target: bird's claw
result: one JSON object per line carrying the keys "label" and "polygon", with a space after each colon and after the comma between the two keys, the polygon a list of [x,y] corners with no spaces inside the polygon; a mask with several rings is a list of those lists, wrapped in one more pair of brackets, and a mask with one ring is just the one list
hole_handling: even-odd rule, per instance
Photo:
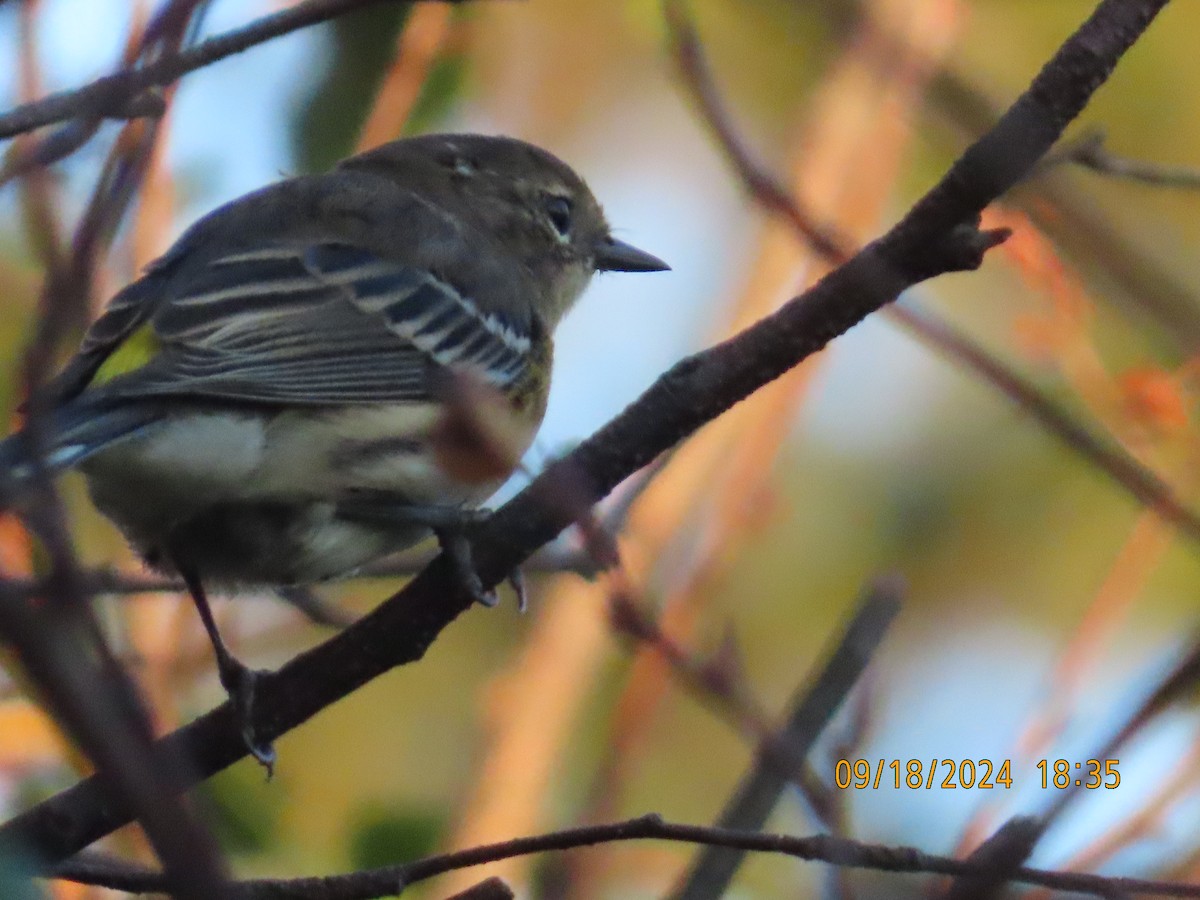
{"label": "bird's claw", "polygon": [[[442,549],[446,554],[460,583],[475,602],[488,608],[497,607],[500,598],[494,589],[485,589],[473,562],[470,543],[459,528],[439,529],[435,532]],[[528,605],[528,598],[523,575],[518,567],[509,573],[507,580],[516,593],[519,612],[525,612]]]}
{"label": "bird's claw", "polygon": [[517,600],[518,613],[526,613],[528,606],[528,597],[525,580],[522,570],[517,566],[508,573],[507,581],[514,590]]}
{"label": "bird's claw", "polygon": [[259,678],[272,674],[265,670],[252,670],[230,656],[219,665],[220,680],[232,703],[240,726],[242,739],[248,751],[264,769],[268,781],[272,778],[277,755],[272,743],[260,741],[255,724],[255,697]]}

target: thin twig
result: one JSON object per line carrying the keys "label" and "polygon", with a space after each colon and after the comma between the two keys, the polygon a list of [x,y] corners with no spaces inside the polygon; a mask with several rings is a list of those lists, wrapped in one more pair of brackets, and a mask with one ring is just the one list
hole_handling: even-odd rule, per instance
{"label": "thin twig", "polygon": [[818,254],[839,264],[853,254],[852,242],[834,231],[798,203],[782,181],[757,160],[741,138],[725,105],[695,27],[687,12],[684,0],[665,0],[663,8],[674,58],[682,78],[726,158],[751,196],[764,207],[788,220]]}
{"label": "thin twig", "polygon": [[[1060,870],[1067,871],[1093,870],[1106,866],[1116,854],[1140,842],[1144,847],[1159,841],[1172,813],[1186,801],[1194,799],[1197,780],[1197,764],[1200,760],[1200,747],[1194,736],[1180,757],[1172,762],[1172,770],[1140,807],[1125,818],[1115,822],[1101,834],[1060,864]],[[1046,892],[1033,892],[1026,900],[1053,900]],[[1183,860],[1177,859],[1170,861],[1173,868],[1186,860],[1186,855]],[[1164,871],[1160,867],[1157,872],[1161,877]]]}
{"label": "thin twig", "polygon": [[987,351],[927,312],[904,306],[894,306],[888,310],[891,317],[952,359],[964,363],[985,377],[986,382],[1016,403],[1022,411],[1029,413],[1043,428],[1096,467],[1140,503],[1152,509],[1190,540],[1200,542],[1200,514],[1185,505],[1176,495],[1173,489],[1152,470],[1144,466],[1122,448],[1096,435],[1042,391]]}
{"label": "thin twig", "polygon": [[48,604],[38,609],[7,592],[0,580],[0,631],[59,723],[110,781],[110,800],[128,805],[141,823],[160,860],[171,873],[167,880],[179,897],[199,900],[220,895],[224,884],[223,865],[214,840],[178,798],[179,787],[191,777],[181,756],[152,753],[150,728],[128,678],[102,656],[97,660],[94,635],[79,620]]}
{"label": "thin twig", "polygon": [[[36,477],[36,501],[22,512],[23,519],[40,538],[50,561],[44,603],[31,603],[8,582],[0,582],[0,634],[15,651],[22,668],[60,725],[111,783],[110,800],[127,804],[139,820],[177,896],[197,900],[222,894],[226,871],[213,837],[179,798],[179,785],[189,779],[182,756],[154,752],[151,723],[134,685],[104,641],[87,600],[86,586],[67,525],[62,503],[44,469]],[[71,260],[48,269],[36,333],[24,353],[21,372],[27,395],[35,393],[63,338],[83,315],[89,279],[75,277],[92,269],[95,250],[104,246],[104,232],[90,227],[98,222],[120,219],[123,194],[108,191],[102,181],[76,233]],[[165,30],[150,43],[144,37],[131,44],[134,56],[177,51],[184,34],[182,28]],[[35,449],[43,445],[42,404],[34,402],[29,405],[26,429]],[[198,0],[172,0],[164,12],[178,11],[186,23]],[[136,170],[119,185],[131,195],[139,180]],[[143,129],[143,143],[152,142],[155,129]]]}
{"label": "thin twig", "polygon": [[[1101,471],[1141,503],[1151,507],[1193,541],[1200,542],[1200,514],[1186,506],[1164,480],[1120,448],[1094,434],[1032,382],[963,333],[929,312],[892,304],[881,311],[928,346],[971,371],[1030,414],[1039,425]],[[721,150],[748,193],[767,210],[783,217],[812,248],[831,262],[840,264],[855,253],[852,241],[820,221],[788,190],[781,180],[759,163],[740,137],[725,106],[704,55],[702,43],[680,0],[667,0],[664,5],[678,67],[684,83]]]}
{"label": "thin twig", "polygon": [[[753,768],[738,786],[717,821],[718,828],[757,832],[764,826],[788,783],[795,779],[820,734],[864,672],[899,611],[902,588],[897,579],[879,579],[869,587],[846,631],[828,656],[823,668],[808,680],[794,702],[786,724],[758,752]],[[715,900],[724,896],[746,853],[733,848],[708,846],[698,856],[673,896],[679,900]]]}
{"label": "thin twig", "polygon": [[1033,852],[1044,831],[1043,823],[1033,817],[1013,817],[1007,821],[969,855],[968,861],[983,866],[990,871],[986,876],[959,877],[950,886],[940,900],[993,900],[1003,894],[1013,873],[1022,866]]}
{"label": "thin twig", "polygon": [[[660,840],[783,855],[806,861],[818,861],[846,868],[913,874],[988,877],[995,871],[985,864],[929,854],[912,847],[880,845],[825,835],[802,837],[672,823],[654,814],[614,823],[582,827],[516,839],[421,859],[410,863],[342,875],[306,878],[245,880],[231,885],[226,896],[234,900],[369,900],[401,893],[408,887],[446,872],[529,854],[559,851],[621,841]],[[1064,873],[1021,866],[1007,875],[1012,882],[1101,897],[1146,895],[1191,898],[1200,897],[1200,885],[1079,873]],[[54,877],[132,892],[162,891],[162,877],[131,866],[127,871],[97,866],[79,867],[70,860],[55,867]]]}
{"label": "thin twig", "polygon": [[[65,264],[65,251],[61,210],[61,189],[47,171],[30,171],[21,186],[22,207],[27,223],[24,231],[43,270],[48,273],[58,273]],[[42,75],[37,40],[36,19],[41,9],[39,0],[30,0],[20,6],[18,12],[18,65],[21,100],[30,100],[42,92]],[[23,145],[31,142],[30,138],[23,137],[14,142],[10,152],[20,153]]]}
{"label": "thin twig", "polygon": [[[1118,760],[1126,744],[1152,720],[1170,706],[1194,698],[1200,679],[1200,632],[1192,638],[1181,659],[1158,682],[1147,698],[1135,709],[1122,725],[1089,759],[1104,760]],[[1087,794],[1087,779],[1070,779],[1065,789],[1054,791],[1040,818],[1047,826],[1061,816],[1065,809],[1080,796]]]}
{"label": "thin twig", "polygon": [[[1119,759],[1126,744],[1169,706],[1194,696],[1197,683],[1200,683],[1200,634],[1192,641],[1179,661],[1162,677],[1144,701],[1129,715],[1120,728],[1087,758],[1114,762]],[[986,842],[996,848],[1007,848],[1008,860],[1002,864],[1013,869],[1031,852],[1034,845],[1080,796],[1088,794],[1088,779],[1080,779],[1068,779],[1065,787],[1053,791],[1037,817],[1015,820],[1020,823],[1005,836],[999,832]],[[1103,772],[1102,783],[1110,784],[1111,773],[1107,769]],[[992,878],[992,886],[998,886],[1002,879]],[[969,886],[959,886],[967,893]],[[981,889],[987,885],[975,885]]]}
{"label": "thin twig", "polygon": [[1200,189],[1200,169],[1193,167],[1165,165],[1121,156],[1111,153],[1105,146],[1106,135],[1103,130],[1090,130],[1077,139],[1065,144],[1052,153],[1037,167],[1039,171],[1066,163],[1075,164],[1100,174],[1152,186],[1193,190]]}
{"label": "thin twig", "polygon": [[[306,0],[291,7],[261,18],[245,26],[214,37],[176,54],[168,54],[139,68],[127,68],[96,80],[82,87],[56,93],[37,101],[19,106],[0,116],[0,141],[47,125],[79,117],[88,118],[129,117],[128,104],[148,89],[168,85],[188,73],[289,33],[309,27],[366,7],[383,3],[410,3],[414,0]],[[440,0],[440,2],[459,3],[467,0]]]}

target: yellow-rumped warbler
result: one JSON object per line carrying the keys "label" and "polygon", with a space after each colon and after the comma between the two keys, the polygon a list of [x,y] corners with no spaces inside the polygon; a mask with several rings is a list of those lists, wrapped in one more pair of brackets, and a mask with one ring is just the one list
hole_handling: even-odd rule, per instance
{"label": "yellow-rumped warbler", "polygon": [[[234,201],[203,217],[137,280],[116,295],[50,389],[42,429],[44,466],[50,471],[79,466],[98,508],[118,525],[150,565],[180,573],[193,595],[215,648],[223,683],[231,695],[246,687],[249,674],[226,650],[212,621],[203,585],[305,585],[351,573],[363,564],[439,531],[443,537],[510,474],[542,421],[549,387],[553,330],[596,271],[654,271],[668,268],[661,260],[613,238],[599,205],[581,178],[555,156],[520,140],[472,135],[431,135],[397,141],[343,161],[330,173],[287,179]],[[445,433],[454,431],[452,406],[494,396],[505,413],[506,464],[484,459],[474,471]],[[13,484],[31,472],[29,441],[23,432],[0,444],[0,461]]]}

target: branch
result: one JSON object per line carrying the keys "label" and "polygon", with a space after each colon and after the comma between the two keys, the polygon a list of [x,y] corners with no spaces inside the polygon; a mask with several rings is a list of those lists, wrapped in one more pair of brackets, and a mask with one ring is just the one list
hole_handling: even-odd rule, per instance
{"label": "branch", "polygon": [[1097,435],[1042,391],[968,338],[933,316],[915,309],[896,306],[888,309],[892,317],[950,358],[967,365],[1036,420],[1044,429],[1097,468],[1137,501],[1149,507],[1191,541],[1200,544],[1200,514],[1188,507],[1165,481],[1118,445]]}
{"label": "branch", "polygon": [[[869,586],[853,619],[819,673],[807,683],[795,703],[785,726],[758,749],[752,770],[739,785],[718,820],[719,828],[758,831],[765,825],[788,783],[796,777],[817,739],[864,672],[900,608],[901,583],[896,578],[878,580]],[[697,857],[681,886],[671,895],[680,900],[705,900],[724,896],[746,852],[710,845]]]}
{"label": "branch", "polygon": [[1106,138],[1103,130],[1091,130],[1044,159],[1038,168],[1043,169],[1066,163],[1073,163],[1100,174],[1152,186],[1193,190],[1200,189],[1200,168],[1166,165],[1115,155],[1104,146]]}
{"label": "branch", "polygon": [[[1197,299],[1195,286],[1181,279],[1181,275],[1128,237],[1106,209],[1051,170],[1036,181],[1036,190],[1016,194],[1012,199],[1070,257],[1082,262],[1095,280],[1103,280],[1125,311],[1136,317],[1153,321],[1158,329],[1158,335],[1185,356],[1192,356],[1200,346],[1200,318],[1196,314]],[[934,77],[929,95],[932,110],[959,134],[972,137],[991,127],[999,112],[985,90],[954,71],[942,70]]]}
{"label": "branch", "polygon": [[682,0],[665,0],[663,8],[672,53],[685,85],[699,108],[703,122],[711,130],[720,150],[752,198],[765,208],[789,221],[798,234],[821,256],[835,264],[840,264],[853,255],[853,241],[832,229],[796,200],[789,189],[755,157],[739,136],[720,93],[697,32]]}
{"label": "branch", "polygon": [[[149,89],[170,84],[185,74],[286,34],[312,26],[362,8],[383,3],[411,3],[415,0],[306,0],[292,7],[261,18],[244,27],[221,34],[180,52],[166,55],[139,68],[127,68],[100,78],[80,88],[55,93],[40,100],[21,105],[0,116],[0,141],[53,123],[73,119],[128,118],[141,104],[140,95]],[[466,0],[440,0],[440,2],[460,3]],[[156,109],[155,103],[148,103],[145,108]]]}
{"label": "branch", "polygon": [[[931,874],[984,879],[996,873],[989,864],[929,854],[912,847],[879,845],[825,835],[802,837],[672,823],[653,814],[620,822],[571,829],[496,843],[426,858],[404,864],[343,875],[288,879],[258,879],[231,883],[225,896],[235,900],[368,900],[398,894],[414,884],[451,871],[525,855],[571,849],[621,841],[658,840],[783,855],[806,861],[819,861],[846,868],[915,874]],[[1199,885],[1018,867],[1004,874],[1013,882],[1108,898],[1144,894],[1169,897],[1200,898]],[[81,866],[71,862],[56,867],[55,877],[132,892],[162,891],[162,876],[133,867]]]}
{"label": "branch", "polygon": [[1006,822],[969,856],[968,861],[978,864],[988,870],[989,874],[983,877],[959,877],[952,884],[940,900],[994,900],[1004,894],[1008,882],[1033,852],[1045,829],[1042,821],[1031,817],[1014,817]]}
{"label": "branch", "polygon": [[[976,374],[986,384],[1003,394],[1036,420],[1040,426],[1110,478],[1137,501],[1151,507],[1189,539],[1200,544],[1200,515],[1184,504],[1165,481],[1120,447],[1097,436],[1034,384],[966,335],[931,313],[893,305],[882,312],[914,335],[919,341]],[[822,223],[790,192],[783,182],[757,161],[738,135],[715,84],[697,33],[680,0],[668,0],[664,9],[679,70],[719,148],[749,194],[759,205],[788,221],[800,237],[830,263],[841,263],[853,254],[853,240]],[[1049,154],[1035,168],[1040,170],[1072,157],[1076,146]]]}
{"label": "branch", "polygon": [[[179,897],[200,900],[224,889],[223,865],[214,840],[176,794],[193,777],[184,757],[154,752],[148,720],[129,678],[98,648],[89,622],[47,603],[38,608],[10,594],[0,580],[0,634],[13,650],[25,673],[64,730],[106,776],[99,802],[119,802],[140,820],[153,848],[170,873],[164,881],[179,891]],[[27,848],[5,845],[18,853]]]}
{"label": "branch", "polygon": [[[958,160],[944,178],[888,233],[798,297],[733,338],[675,364],[634,403],[567,456],[549,466],[534,482],[470,534],[475,564],[484,586],[494,586],[534,551],[575,521],[580,502],[593,503],[607,495],[616,485],[760,387],[774,380],[916,283],[945,272],[974,269],[1005,233],[980,232],[975,224],[981,209],[1019,180],[1053,144],[1168,0],[1105,0],[1052,59],[1002,119]],[[472,605],[443,555],[399,593],[350,628],[297,657],[260,683],[256,700],[261,738],[272,740],[384,672],[420,658],[444,628]],[[0,826],[0,840],[20,840],[52,865],[129,821],[131,812],[123,805],[105,802],[103,779],[93,776]],[[228,702],[159,742],[164,751],[184,752],[194,762],[195,779],[214,774],[247,754]]]}
{"label": "branch", "polygon": [[[167,881],[183,900],[199,900],[222,893],[225,868],[213,838],[178,795],[191,776],[182,775],[188,761],[154,751],[151,724],[133,683],[104,642],[90,608],[60,499],[43,470],[33,485],[38,497],[26,520],[38,535],[48,560],[46,602],[31,603],[0,578],[0,639],[15,655],[28,682],[66,734],[106,777],[109,791],[136,814],[148,840],[166,870]],[[90,255],[77,241],[71,261],[66,265],[57,246],[47,254],[49,274],[42,293],[37,332],[24,352],[22,371],[27,387],[38,384],[75,312],[81,310],[85,292],[64,290],[63,278],[77,270],[76,260]],[[153,40],[153,49],[174,52],[199,0],[170,0],[150,26],[173,17],[179,28],[165,27]],[[23,54],[32,58],[33,5],[22,7]],[[109,192],[98,189],[85,223],[94,209],[119,207],[104,202]],[[37,404],[32,404],[28,420],[35,445],[39,437]],[[144,142],[153,140],[155,129],[143,129]],[[151,49],[145,34],[136,44],[143,50]],[[137,173],[122,181],[132,191]],[[118,143],[113,158],[125,156]]]}

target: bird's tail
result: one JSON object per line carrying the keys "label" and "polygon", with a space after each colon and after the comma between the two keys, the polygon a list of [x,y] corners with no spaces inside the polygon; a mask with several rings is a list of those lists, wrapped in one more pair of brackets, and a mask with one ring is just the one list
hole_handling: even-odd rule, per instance
{"label": "bird's tail", "polygon": [[[136,405],[102,406],[91,403],[76,401],[47,413],[38,425],[41,438],[41,462],[45,470],[52,475],[75,466],[100,450],[141,433],[161,419],[156,409]],[[35,464],[35,446],[27,428],[0,442],[0,495],[7,497],[20,490],[39,469]]]}

